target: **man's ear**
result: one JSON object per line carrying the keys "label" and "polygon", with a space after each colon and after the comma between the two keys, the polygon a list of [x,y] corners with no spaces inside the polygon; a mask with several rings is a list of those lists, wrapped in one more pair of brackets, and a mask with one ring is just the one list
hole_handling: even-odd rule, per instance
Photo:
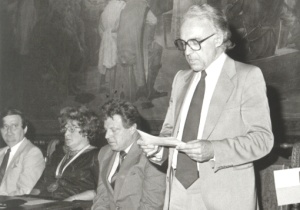
{"label": "man's ear", "polygon": [[28,129],[27,125],[23,130],[24,130],[24,134],[26,134]]}
{"label": "man's ear", "polygon": [[137,128],[137,126],[135,122],[130,128],[131,134],[134,134],[136,132]]}
{"label": "man's ear", "polygon": [[214,39],[215,41],[215,45],[216,47],[220,47],[223,43],[223,34],[219,32],[219,33],[216,34],[216,38]]}

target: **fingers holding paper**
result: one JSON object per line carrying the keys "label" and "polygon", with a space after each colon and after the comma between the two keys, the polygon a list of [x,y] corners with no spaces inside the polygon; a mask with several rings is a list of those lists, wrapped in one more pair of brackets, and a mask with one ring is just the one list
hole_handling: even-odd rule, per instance
{"label": "fingers holding paper", "polygon": [[194,141],[190,141],[185,144],[181,144],[175,147],[180,152],[186,153],[190,158],[198,162],[203,162],[208,161],[214,158],[214,151],[213,146],[211,142],[207,140],[192,140]]}
{"label": "fingers holding paper", "polygon": [[141,147],[143,151],[146,155],[148,157],[155,155],[157,152],[158,154],[159,148],[159,147],[160,146],[151,144],[147,144],[142,140],[138,140],[137,143]]}

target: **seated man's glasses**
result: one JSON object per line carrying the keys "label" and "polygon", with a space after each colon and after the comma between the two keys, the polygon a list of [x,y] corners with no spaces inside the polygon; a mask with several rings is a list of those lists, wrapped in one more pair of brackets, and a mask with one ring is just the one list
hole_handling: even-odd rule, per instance
{"label": "seated man's glasses", "polygon": [[181,39],[178,39],[174,41],[174,43],[178,50],[183,51],[187,50],[186,49],[186,45],[188,45],[192,50],[197,51],[201,49],[201,43],[202,43],[214,35],[216,34],[213,34],[199,41],[196,39],[191,39],[187,41],[187,42]]}

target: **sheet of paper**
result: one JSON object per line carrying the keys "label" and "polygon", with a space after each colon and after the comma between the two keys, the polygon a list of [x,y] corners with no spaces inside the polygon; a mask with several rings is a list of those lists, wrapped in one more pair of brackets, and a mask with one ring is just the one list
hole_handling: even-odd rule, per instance
{"label": "sheet of paper", "polygon": [[173,137],[160,137],[151,135],[142,131],[138,130],[139,133],[142,139],[145,143],[145,144],[149,144],[161,146],[175,147],[181,144],[185,144],[184,142],[180,141],[177,139]]}
{"label": "sheet of paper", "polygon": [[27,206],[36,205],[48,203],[53,202],[55,202],[55,200],[47,200],[41,199],[37,199],[35,200],[30,200],[28,201],[24,204],[22,205]]}
{"label": "sheet of paper", "polygon": [[290,169],[278,170],[274,171],[274,177],[276,193],[278,205],[285,205],[289,204],[300,203],[300,168],[292,168],[294,169]]}

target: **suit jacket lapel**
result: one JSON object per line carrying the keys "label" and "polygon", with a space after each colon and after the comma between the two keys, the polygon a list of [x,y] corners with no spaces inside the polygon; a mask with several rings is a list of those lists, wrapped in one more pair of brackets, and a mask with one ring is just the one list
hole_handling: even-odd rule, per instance
{"label": "suit jacket lapel", "polygon": [[234,84],[232,80],[232,79],[236,73],[235,65],[234,61],[231,58],[227,57],[224,64],[220,75],[216,86],[211,100],[207,116],[203,134],[202,138],[204,139],[208,139],[216,124],[234,88]]}
{"label": "suit jacket lapel", "polygon": [[110,148],[109,148],[107,152],[109,154],[104,156],[105,157],[107,157],[103,160],[103,164],[102,168],[103,172],[102,175],[101,173],[102,179],[107,186],[108,189],[110,194],[113,194],[113,190],[111,185],[108,180],[109,175],[112,169],[112,168],[117,152],[112,151]]}
{"label": "suit jacket lapel", "polygon": [[26,145],[28,144],[29,140],[28,140],[25,138],[23,142],[21,144],[11,160],[7,168],[7,171],[11,170],[11,169],[13,165],[14,163],[15,165],[16,161],[19,157]]}
{"label": "suit jacket lapel", "polygon": [[142,155],[142,151],[137,144],[135,140],[126,157],[121,165],[115,185],[114,192],[114,196],[115,200],[117,199],[120,193],[126,177],[133,166],[137,164],[140,160],[140,156]]}
{"label": "suit jacket lapel", "polygon": [[177,87],[176,87],[178,91],[179,89],[179,94],[176,102],[173,102],[176,104],[175,109],[175,121],[176,123],[174,129],[174,134],[176,135],[179,128],[181,112],[183,103],[187,92],[191,84],[191,83],[194,73],[191,69],[186,75],[185,73],[183,80],[184,82],[180,84],[180,82]]}

